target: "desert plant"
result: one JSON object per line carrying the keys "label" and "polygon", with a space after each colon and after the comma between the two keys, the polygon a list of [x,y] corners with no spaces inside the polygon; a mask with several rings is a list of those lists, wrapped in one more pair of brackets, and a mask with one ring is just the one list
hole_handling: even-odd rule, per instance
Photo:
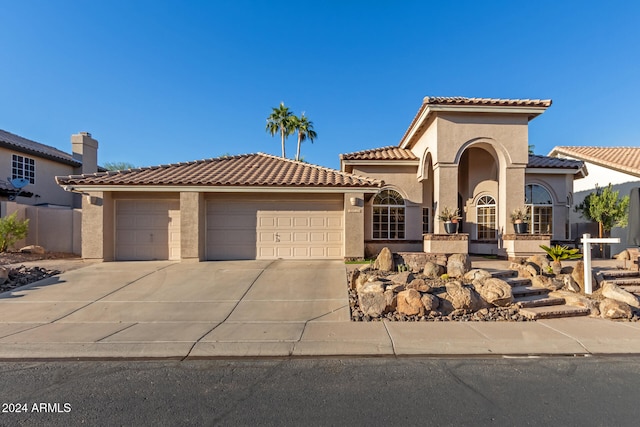
{"label": "desert plant", "polygon": [[543,245],[538,246],[545,251],[552,259],[554,262],[558,262],[562,260],[569,259],[577,259],[582,258],[582,255],[577,248],[571,249],[567,246],[556,245],[552,247],[550,247]]}
{"label": "desert plant", "polygon": [[455,210],[448,207],[444,207],[440,212],[438,216],[439,221],[448,222],[456,221],[461,219],[461,216],[459,214],[459,209],[455,209]]}
{"label": "desert plant", "polygon": [[20,240],[26,237],[28,233],[28,225],[29,221],[28,219],[22,220],[17,220],[17,211],[0,219],[0,252],[6,252],[8,248]]}
{"label": "desert plant", "polygon": [[520,207],[513,210],[510,215],[512,223],[525,222],[529,221],[530,217],[529,212],[529,208],[527,207]]}

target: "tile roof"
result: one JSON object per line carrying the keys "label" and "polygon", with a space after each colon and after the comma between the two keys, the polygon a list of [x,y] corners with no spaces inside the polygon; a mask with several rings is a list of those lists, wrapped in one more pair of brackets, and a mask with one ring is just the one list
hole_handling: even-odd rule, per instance
{"label": "tile roof", "polygon": [[381,187],[384,183],[381,181],[318,166],[286,159],[262,153],[257,153],[157,166],[118,171],[99,172],[95,174],[75,175],[55,178],[59,185],[106,185],[110,186],[129,185],[152,186],[225,186],[304,187],[320,188],[343,187]]}
{"label": "tile roof", "polygon": [[16,135],[0,129],[0,146],[12,149],[21,152],[35,155],[57,161],[74,166],[81,166],[81,162],[76,159],[74,159],[72,155],[57,149],[54,147],[42,144]]}
{"label": "tile roof", "polygon": [[551,100],[531,99],[510,99],[488,98],[449,97],[432,97],[426,96],[423,101],[423,104],[440,105],[479,105],[502,106],[522,106],[545,107],[549,107],[552,102]]}
{"label": "tile roof", "polygon": [[583,161],[553,157],[539,155],[529,154],[529,158],[527,166],[529,168],[537,168],[560,169],[575,169],[579,177],[586,177],[587,172]]}
{"label": "tile roof", "polygon": [[640,177],[640,147],[597,147],[567,146],[558,146],[551,151],[550,155],[562,155],[575,158],[601,166],[625,173]]}
{"label": "tile roof", "polygon": [[[407,128],[400,141],[399,145],[402,145],[405,140],[418,121],[424,111],[428,106],[433,105],[462,106],[482,106],[505,107],[527,107],[548,108],[553,102],[549,99],[545,100],[537,99],[512,99],[490,98],[449,97],[434,97],[426,96],[408,128]],[[530,119],[536,116],[534,114]]]}
{"label": "tile roof", "polygon": [[388,147],[377,148],[339,155],[342,160],[416,160],[418,159],[411,150],[401,148],[394,146],[386,146]]}

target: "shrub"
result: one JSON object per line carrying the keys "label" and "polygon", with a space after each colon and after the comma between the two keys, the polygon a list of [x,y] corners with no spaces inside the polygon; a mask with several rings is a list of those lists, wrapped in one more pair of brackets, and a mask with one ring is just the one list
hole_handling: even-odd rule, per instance
{"label": "shrub", "polygon": [[567,259],[577,259],[582,258],[582,254],[579,253],[579,249],[571,249],[567,246],[563,246],[557,245],[550,247],[543,245],[539,245],[552,259],[555,263],[556,262]]}
{"label": "shrub", "polygon": [[25,238],[28,233],[28,219],[22,220],[17,220],[17,212],[12,213],[12,214],[0,219],[0,252],[6,252],[8,248],[20,240]]}

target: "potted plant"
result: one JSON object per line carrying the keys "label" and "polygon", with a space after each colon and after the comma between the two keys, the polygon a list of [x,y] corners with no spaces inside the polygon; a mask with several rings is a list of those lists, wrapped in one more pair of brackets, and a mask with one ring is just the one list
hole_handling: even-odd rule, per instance
{"label": "potted plant", "polygon": [[543,245],[539,246],[551,257],[553,261],[551,264],[554,274],[560,274],[562,267],[561,260],[568,259],[578,259],[582,257],[582,253],[579,253],[579,249],[571,249],[567,246],[563,246],[557,245],[550,247]]}
{"label": "potted plant", "polygon": [[459,214],[459,209],[452,209],[448,207],[444,207],[440,212],[438,219],[443,222],[444,222],[445,230],[448,234],[456,233],[458,228],[458,221],[462,218]]}
{"label": "potted plant", "polygon": [[514,230],[516,234],[524,234],[528,233],[529,209],[526,207],[519,207],[512,211],[511,216],[511,220],[514,226]]}

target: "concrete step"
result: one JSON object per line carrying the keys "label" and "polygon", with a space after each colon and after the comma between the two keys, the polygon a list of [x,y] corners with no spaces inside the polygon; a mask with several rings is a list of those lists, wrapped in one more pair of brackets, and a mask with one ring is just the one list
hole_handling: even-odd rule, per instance
{"label": "concrete step", "polygon": [[527,278],[522,278],[515,277],[511,278],[508,278],[502,279],[506,282],[512,287],[529,286],[531,285],[531,279]]}
{"label": "concrete step", "polygon": [[628,277],[626,278],[606,279],[601,283],[609,283],[614,284],[620,286],[640,286],[640,277],[634,277],[636,278]]}
{"label": "concrete step", "polygon": [[624,285],[620,287],[628,292],[636,294],[640,294],[640,285]]}
{"label": "concrete step", "polygon": [[582,307],[578,307],[566,305],[555,305],[553,306],[549,306],[525,308],[522,308],[518,311],[523,315],[531,319],[544,319],[570,317],[585,316],[590,314],[589,309]]}
{"label": "concrete step", "polygon": [[521,297],[514,299],[514,303],[518,305],[518,307],[522,308],[526,308],[547,306],[560,305],[565,304],[564,298],[550,297],[546,295],[531,295],[527,296]]}
{"label": "concrete step", "polygon": [[638,271],[622,270],[601,270],[597,272],[602,275],[605,279],[627,278],[631,277],[640,278],[640,274]]}
{"label": "concrete step", "polygon": [[512,288],[512,292],[514,299],[534,295],[546,295],[551,291],[545,288],[529,286],[517,286]]}
{"label": "concrete step", "polygon": [[492,277],[501,279],[506,280],[506,278],[510,278],[515,277],[517,276],[517,272],[514,270],[489,270],[492,276]]}

